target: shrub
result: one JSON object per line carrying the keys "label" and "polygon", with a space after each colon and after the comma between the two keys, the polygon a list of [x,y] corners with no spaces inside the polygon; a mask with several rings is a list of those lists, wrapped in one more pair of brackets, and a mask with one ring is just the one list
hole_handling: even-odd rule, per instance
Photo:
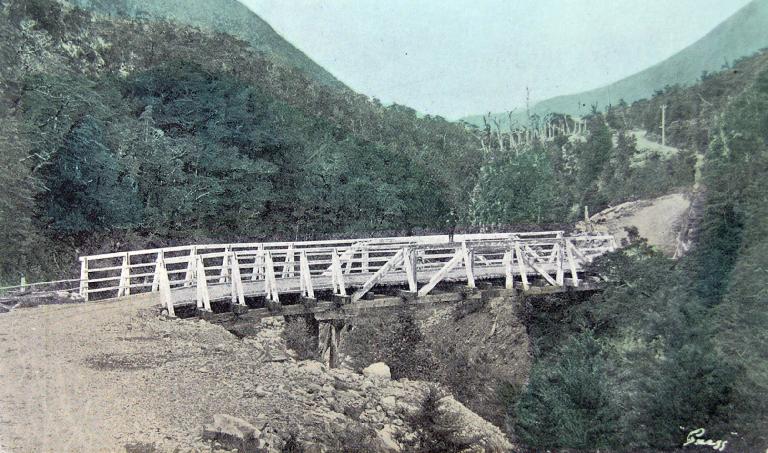
{"label": "shrub", "polygon": [[390,368],[391,374],[394,379],[406,378],[411,379],[429,380],[435,378],[438,365],[432,352],[426,342],[419,326],[410,312],[401,312],[397,316],[383,319],[375,323],[359,325],[352,329],[344,341],[347,353],[354,357],[356,364],[361,367],[376,362],[385,362]]}
{"label": "shrub", "polygon": [[440,420],[440,415],[438,409],[438,402],[445,394],[436,386],[431,386],[417,413],[410,417],[408,421],[416,435],[410,439],[400,439],[401,443],[405,446],[407,451],[412,451],[421,453],[454,452],[463,451],[470,445],[455,443],[441,426],[460,426],[457,420]]}
{"label": "shrub", "polygon": [[339,432],[330,446],[330,451],[337,451],[343,453],[366,453],[372,451],[380,451],[380,447],[377,434],[373,428],[364,425],[357,422],[353,422],[346,425],[343,431]]}
{"label": "shrub", "polygon": [[297,317],[287,320],[283,330],[282,335],[287,347],[295,351],[299,359],[303,360],[314,359],[318,359],[318,341],[314,326],[303,317]]}
{"label": "shrub", "polygon": [[601,346],[590,333],[571,339],[552,361],[539,361],[532,370],[530,381],[515,407],[516,433],[528,444],[534,446],[581,448],[603,448],[610,444],[617,429],[616,422],[618,415],[617,407],[612,405],[609,391],[604,374],[605,354]]}

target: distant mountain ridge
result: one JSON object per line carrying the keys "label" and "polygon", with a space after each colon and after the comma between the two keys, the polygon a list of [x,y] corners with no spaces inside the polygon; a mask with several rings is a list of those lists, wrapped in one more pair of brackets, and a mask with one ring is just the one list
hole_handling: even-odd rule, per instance
{"label": "distant mountain ridge", "polygon": [[74,4],[97,13],[116,16],[126,15],[133,17],[148,16],[152,18],[162,18],[188,25],[230,34],[249,43],[253,48],[288,66],[300,70],[308,77],[329,86],[340,88],[347,88],[344,84],[277,33],[269,24],[248,8],[236,0],[69,0]]}
{"label": "distant mountain ridge", "polygon": [[[768,0],[753,0],[696,42],[669,58],[638,73],[603,87],[576,94],[559,96],[536,103],[531,109],[531,114],[564,113],[575,115],[590,113],[592,104],[601,109],[610,104],[615,105],[622,99],[629,103],[649,97],[656,91],[668,85],[690,85],[698,81],[704,71],[713,72],[721,70],[724,64],[752,54],[768,46]],[[462,118],[471,124],[482,125],[482,114]],[[508,123],[507,114],[500,113],[493,115],[506,126]],[[513,120],[524,121],[524,115],[513,115]]]}

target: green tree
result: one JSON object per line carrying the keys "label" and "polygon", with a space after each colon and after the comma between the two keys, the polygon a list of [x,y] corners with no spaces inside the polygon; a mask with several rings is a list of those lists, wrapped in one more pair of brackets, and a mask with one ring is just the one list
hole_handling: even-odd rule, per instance
{"label": "green tree", "polygon": [[42,172],[47,190],[41,195],[46,217],[55,231],[64,234],[79,234],[112,229],[127,229],[136,225],[141,217],[141,205],[137,196],[136,184],[126,173],[120,162],[104,144],[103,124],[92,117],[86,115],[65,137],[63,146],[54,153],[49,163]]}
{"label": "green tree", "polygon": [[538,447],[605,448],[614,444],[617,431],[618,408],[614,403],[605,373],[606,363],[606,353],[593,335],[587,332],[568,341],[552,360],[540,361],[534,364],[528,385],[514,408],[516,421],[515,431],[526,444]]}

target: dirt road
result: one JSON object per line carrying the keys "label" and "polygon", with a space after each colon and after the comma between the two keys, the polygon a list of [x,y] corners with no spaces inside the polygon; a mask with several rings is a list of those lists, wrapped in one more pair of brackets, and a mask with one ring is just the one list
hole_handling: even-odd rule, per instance
{"label": "dirt road", "polygon": [[127,444],[144,443],[163,451],[211,450],[200,438],[202,425],[216,412],[252,415],[267,410],[274,402],[268,398],[254,400],[242,395],[258,383],[280,377],[279,368],[254,361],[258,354],[242,341],[220,328],[198,321],[165,320],[145,302],[130,302],[48,306],[18,310],[0,316],[0,451],[124,451]]}

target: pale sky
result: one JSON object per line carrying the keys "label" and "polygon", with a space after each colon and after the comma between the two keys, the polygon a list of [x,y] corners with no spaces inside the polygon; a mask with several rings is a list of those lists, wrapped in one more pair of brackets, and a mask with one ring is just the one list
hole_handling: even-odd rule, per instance
{"label": "pale sky", "polygon": [[441,115],[449,119],[491,111],[504,111],[524,105],[526,86],[530,87],[532,102],[602,86],[651,66],[694,42],[750,1],[747,0],[242,0],[246,5],[271,24],[277,32],[354,90],[387,103],[401,103],[424,113]]}

